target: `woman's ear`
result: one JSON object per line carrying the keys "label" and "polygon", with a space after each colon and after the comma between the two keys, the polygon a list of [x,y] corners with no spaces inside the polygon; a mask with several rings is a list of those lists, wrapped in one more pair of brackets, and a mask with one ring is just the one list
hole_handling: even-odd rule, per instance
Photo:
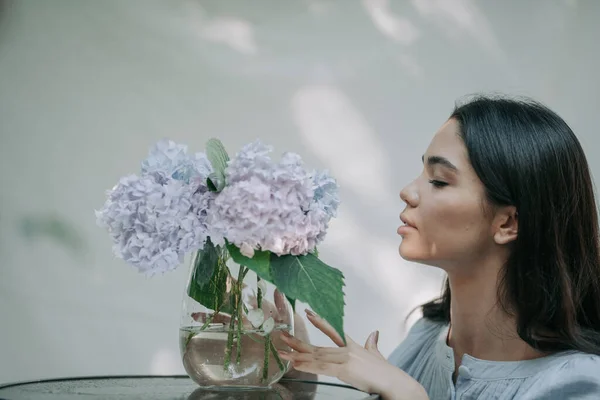
{"label": "woman's ear", "polygon": [[497,210],[493,223],[494,237],[495,243],[503,245],[509,243],[517,239],[518,233],[518,213],[515,206],[507,206],[501,207]]}

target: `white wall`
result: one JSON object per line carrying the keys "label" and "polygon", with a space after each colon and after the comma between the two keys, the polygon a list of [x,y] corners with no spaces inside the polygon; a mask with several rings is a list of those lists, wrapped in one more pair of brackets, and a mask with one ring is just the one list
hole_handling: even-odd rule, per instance
{"label": "white wall", "polygon": [[[409,309],[439,293],[440,272],[405,262],[397,255],[399,190],[421,170],[420,158],[436,128],[448,117],[455,99],[468,93],[491,90],[530,95],[546,102],[568,120],[584,144],[596,176],[600,176],[598,125],[600,55],[598,51],[600,1],[440,0],[385,1],[247,0],[215,1],[23,0],[3,2],[0,25],[0,381],[97,374],[183,373],[178,356],[177,329],[187,267],[148,280],[111,255],[109,236],[95,225],[94,210],[102,205],[105,191],[123,174],[136,172],[150,145],[165,135],[200,151],[207,138],[218,135],[232,152],[257,136],[281,151],[299,152],[310,166],[329,168],[340,180],[343,205],[320,252],[323,258],[344,271],[347,278],[347,332],[361,341],[374,329],[381,329],[381,350],[388,354],[405,334],[402,321]],[[43,228],[23,230],[24,219],[34,216],[34,222],[55,215],[75,231],[60,241],[55,237],[26,236]],[[312,330],[314,342],[325,345],[329,342]]]}

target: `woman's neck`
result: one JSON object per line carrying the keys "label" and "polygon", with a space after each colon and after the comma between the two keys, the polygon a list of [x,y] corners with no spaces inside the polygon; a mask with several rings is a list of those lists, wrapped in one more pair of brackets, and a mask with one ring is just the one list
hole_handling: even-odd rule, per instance
{"label": "woman's neck", "polygon": [[457,367],[461,363],[462,357],[465,353],[475,358],[492,361],[515,361],[536,358],[542,355],[531,347],[518,336],[514,317],[507,314],[498,303],[497,298],[498,272],[500,268],[488,264],[488,268],[476,268],[474,273],[467,276],[455,274],[449,274],[449,279],[451,291],[451,325],[448,337],[448,345],[453,348]]}

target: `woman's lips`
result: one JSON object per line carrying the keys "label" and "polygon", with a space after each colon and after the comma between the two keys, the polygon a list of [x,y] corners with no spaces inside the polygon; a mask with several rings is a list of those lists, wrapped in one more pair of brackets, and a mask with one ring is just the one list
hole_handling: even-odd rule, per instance
{"label": "woman's lips", "polygon": [[406,216],[401,214],[400,217],[401,220],[404,224],[400,226],[397,230],[397,233],[400,235],[410,232],[414,230],[415,231],[417,230],[413,223]]}

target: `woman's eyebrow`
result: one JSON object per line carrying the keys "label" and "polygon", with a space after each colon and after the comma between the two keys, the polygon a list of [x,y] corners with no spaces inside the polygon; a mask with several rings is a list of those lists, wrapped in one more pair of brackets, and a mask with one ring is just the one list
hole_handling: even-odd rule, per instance
{"label": "woman's eyebrow", "polygon": [[[427,160],[427,162],[428,166],[439,165],[441,165],[450,169],[456,172],[458,172],[458,168],[447,159],[445,157],[437,156],[429,156]],[[422,159],[423,163],[425,163],[424,155],[423,154]]]}

